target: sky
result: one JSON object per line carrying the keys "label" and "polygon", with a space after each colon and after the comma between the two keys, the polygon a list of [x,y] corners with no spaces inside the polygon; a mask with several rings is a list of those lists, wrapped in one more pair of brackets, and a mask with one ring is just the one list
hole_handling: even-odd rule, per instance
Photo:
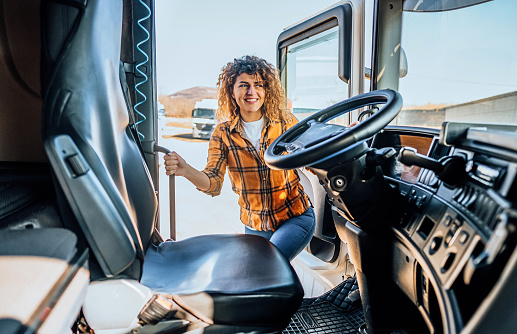
{"label": "sky", "polygon": [[163,95],[198,86],[215,87],[219,73],[225,64],[244,55],[254,55],[265,59],[276,66],[276,43],[278,35],[286,28],[338,2],[338,0],[264,0],[260,1],[212,0],[156,0],[155,7],[156,15],[157,71],[158,93]]}

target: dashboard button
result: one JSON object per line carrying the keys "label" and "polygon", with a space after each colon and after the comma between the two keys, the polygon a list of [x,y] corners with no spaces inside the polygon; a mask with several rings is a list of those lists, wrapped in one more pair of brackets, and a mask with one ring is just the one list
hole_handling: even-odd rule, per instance
{"label": "dashboard button", "polygon": [[442,237],[437,236],[433,238],[430,244],[429,252],[431,256],[432,255],[438,251],[441,246],[443,239]]}
{"label": "dashboard button", "polygon": [[456,232],[462,224],[462,222],[457,219],[455,219],[452,224],[450,228],[450,232],[453,234],[456,233]]}
{"label": "dashboard button", "polygon": [[443,223],[445,226],[449,226],[450,225],[452,221],[452,217],[451,216],[447,215],[444,220]]}
{"label": "dashboard button", "polygon": [[451,242],[452,238],[453,238],[453,234],[449,233],[448,233],[445,238],[445,246],[448,247]]}
{"label": "dashboard button", "polygon": [[461,231],[459,236],[458,239],[461,244],[465,244],[467,241],[469,236],[468,232],[464,231]]}

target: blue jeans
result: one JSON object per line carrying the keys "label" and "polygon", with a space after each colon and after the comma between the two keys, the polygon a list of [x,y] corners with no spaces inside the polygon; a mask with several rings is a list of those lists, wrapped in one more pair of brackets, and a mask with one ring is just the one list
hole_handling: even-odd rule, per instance
{"label": "blue jeans", "polygon": [[252,234],[261,236],[269,240],[291,261],[308,245],[315,231],[315,217],[313,209],[311,207],[299,216],[290,218],[281,225],[275,232],[271,231],[260,231],[251,229],[245,225],[245,234]]}

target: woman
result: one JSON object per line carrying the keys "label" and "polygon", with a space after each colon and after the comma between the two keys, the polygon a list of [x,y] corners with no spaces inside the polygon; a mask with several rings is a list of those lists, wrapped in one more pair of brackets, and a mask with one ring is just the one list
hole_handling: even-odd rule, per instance
{"label": "woman", "polygon": [[290,261],[301,252],[311,239],[315,228],[314,212],[294,170],[284,171],[272,170],[264,163],[263,156],[266,149],[279,135],[295,124],[296,120],[287,108],[284,93],[275,68],[265,60],[252,56],[245,56],[227,64],[219,76],[217,85],[219,92],[217,118],[224,121],[216,126],[209,143],[207,164],[204,170],[200,171],[192,167],[177,153],[173,152],[165,156],[166,173],[185,177],[196,186],[198,190],[213,196],[220,195],[225,172],[228,168],[232,189],[239,195],[240,218],[245,227],[245,233],[260,235],[270,240]]}

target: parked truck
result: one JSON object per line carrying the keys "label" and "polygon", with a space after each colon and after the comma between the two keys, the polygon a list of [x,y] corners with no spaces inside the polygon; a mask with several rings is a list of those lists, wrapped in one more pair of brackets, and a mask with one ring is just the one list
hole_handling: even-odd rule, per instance
{"label": "parked truck", "polygon": [[192,112],[192,136],[195,138],[205,138],[209,139],[211,136],[216,124],[215,119],[215,113],[217,109],[217,99],[204,99],[195,103],[195,107]]}

